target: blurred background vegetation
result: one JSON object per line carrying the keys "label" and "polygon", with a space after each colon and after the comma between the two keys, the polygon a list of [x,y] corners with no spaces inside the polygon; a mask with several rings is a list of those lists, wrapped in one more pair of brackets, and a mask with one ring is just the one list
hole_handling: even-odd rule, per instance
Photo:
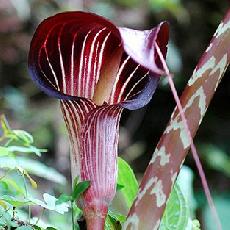
{"label": "blurred background vegetation", "polygon": [[[179,92],[182,91],[194,68],[200,56],[204,51],[223,16],[229,7],[229,0],[203,0],[110,0],[106,1],[98,0],[17,0],[0,0],[0,114],[5,114],[11,126],[15,129],[23,129],[29,131],[34,137],[36,146],[48,149],[47,153],[42,153],[42,161],[63,173],[70,182],[69,144],[57,100],[49,98],[34,85],[29,76],[27,68],[27,56],[32,35],[37,25],[45,18],[58,12],[69,10],[78,10],[93,11],[110,19],[118,25],[139,29],[149,29],[164,19],[170,22],[170,42],[168,56],[168,63],[171,70],[175,75],[174,79]],[[230,110],[229,102],[230,98],[229,69],[219,87],[197,134],[195,139],[207,176],[213,196],[223,224],[223,229],[229,229],[230,207]],[[167,83],[163,78],[150,104],[141,110],[131,112],[125,111],[122,118],[120,133],[119,152],[133,167],[138,177],[141,178],[156,145],[169,119],[175,104]],[[193,159],[189,153],[184,164],[192,169],[195,198],[196,213],[204,229],[210,230],[214,229],[210,223],[210,216],[202,190],[201,185]],[[40,191],[61,192],[70,190],[70,185],[62,185],[41,180],[39,186]]]}

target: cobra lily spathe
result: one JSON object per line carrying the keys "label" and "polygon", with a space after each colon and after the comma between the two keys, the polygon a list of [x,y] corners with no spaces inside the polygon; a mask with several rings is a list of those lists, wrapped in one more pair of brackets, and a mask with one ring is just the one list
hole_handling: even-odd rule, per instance
{"label": "cobra lily spathe", "polygon": [[63,115],[69,135],[72,149],[72,177],[79,176],[81,181],[90,180],[90,186],[82,197],[81,203],[87,223],[88,229],[98,229],[103,226],[108,207],[115,194],[116,188],[117,166],[116,162],[117,156],[118,133],[120,115],[124,108],[131,110],[141,108],[149,102],[157,86],[160,77],[164,72],[162,60],[159,56],[159,50],[165,59],[167,49],[168,37],[168,24],[164,22],[150,30],[141,31],[117,27],[106,19],[91,13],[77,12],[64,12],[51,17],[45,20],[38,26],[31,43],[29,58],[29,70],[34,81],[49,95],[59,99]]}

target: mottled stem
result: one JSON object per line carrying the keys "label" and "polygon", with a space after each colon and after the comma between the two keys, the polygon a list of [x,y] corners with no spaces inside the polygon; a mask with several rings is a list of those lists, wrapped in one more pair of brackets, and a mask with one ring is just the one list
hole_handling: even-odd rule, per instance
{"label": "mottled stem", "polygon": [[[190,146],[190,142],[178,109],[175,108],[169,123],[160,140],[142,180],[137,198],[130,210],[124,229],[158,229],[163,212],[174,182],[183,163]],[[230,57],[230,9],[226,15],[225,19],[220,24],[210,44],[201,58],[180,99],[188,124],[191,135],[194,137],[219,83],[229,63]]]}
{"label": "mottled stem", "polygon": [[189,140],[190,144],[191,151],[197,167],[201,180],[202,184],[208,203],[211,210],[212,215],[215,220],[217,226],[217,230],[221,230],[222,228],[220,220],[212,198],[205,174],[201,163],[199,157],[197,150],[195,146],[191,132],[190,132],[186,117],[182,106],[176,89],[173,80],[163,56],[158,45],[156,45],[156,49],[161,60],[163,65],[163,67],[168,78],[168,82],[175,101],[184,126],[185,132]]}
{"label": "mottled stem", "polygon": [[201,162],[196,148],[190,131],[188,126],[186,118],[181,105],[180,100],[177,93],[174,83],[172,79],[172,77],[169,73],[168,77],[168,81],[175,100],[182,120],[186,131],[186,133],[190,141],[190,145],[191,151],[197,167],[199,175],[201,179],[202,184],[208,203],[211,210],[212,215],[216,223],[217,229],[217,230],[221,230],[222,228],[220,220],[214,203],[211,195],[210,191],[202,164]]}

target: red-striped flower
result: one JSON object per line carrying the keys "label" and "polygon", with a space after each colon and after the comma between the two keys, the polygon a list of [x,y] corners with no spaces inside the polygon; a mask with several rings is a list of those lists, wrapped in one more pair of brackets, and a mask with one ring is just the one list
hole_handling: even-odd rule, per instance
{"label": "red-striped flower", "polygon": [[117,156],[118,132],[119,121],[122,110],[126,108],[131,110],[141,108],[149,102],[157,86],[160,76],[164,73],[162,60],[159,56],[159,49],[165,59],[167,49],[168,35],[168,23],[162,23],[151,30],[141,31],[117,27],[106,19],[91,13],[77,12],[68,12],[58,14],[45,20],[38,26],[31,43],[29,58],[29,68],[32,78],[46,93],[59,99],[65,122],[68,130],[72,148],[72,171],[73,177],[79,176],[82,181],[90,180],[90,186],[82,198],[82,205],[89,229],[91,225],[103,225],[104,218],[107,212],[108,205],[115,195],[117,170],[116,160]]}

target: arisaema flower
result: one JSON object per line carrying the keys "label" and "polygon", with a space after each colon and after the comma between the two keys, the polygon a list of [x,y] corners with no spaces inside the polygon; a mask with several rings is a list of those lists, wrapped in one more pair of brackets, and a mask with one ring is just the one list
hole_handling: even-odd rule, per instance
{"label": "arisaema flower", "polygon": [[168,37],[168,24],[164,22],[150,30],[141,31],[118,27],[102,17],[91,13],[79,12],[64,12],[48,18],[39,25],[32,40],[29,55],[29,69],[33,80],[37,83],[39,87],[49,95],[58,98],[69,135],[72,149],[72,177],[79,177],[81,181],[90,180],[90,186],[81,198],[81,203],[87,223],[88,229],[102,229],[109,204],[115,195],[117,171],[117,150],[119,130],[119,121],[121,113],[124,108],[131,110],[141,108],[149,102],[157,86],[160,77],[164,72],[162,60],[159,56],[159,50],[165,59],[167,49]]}

